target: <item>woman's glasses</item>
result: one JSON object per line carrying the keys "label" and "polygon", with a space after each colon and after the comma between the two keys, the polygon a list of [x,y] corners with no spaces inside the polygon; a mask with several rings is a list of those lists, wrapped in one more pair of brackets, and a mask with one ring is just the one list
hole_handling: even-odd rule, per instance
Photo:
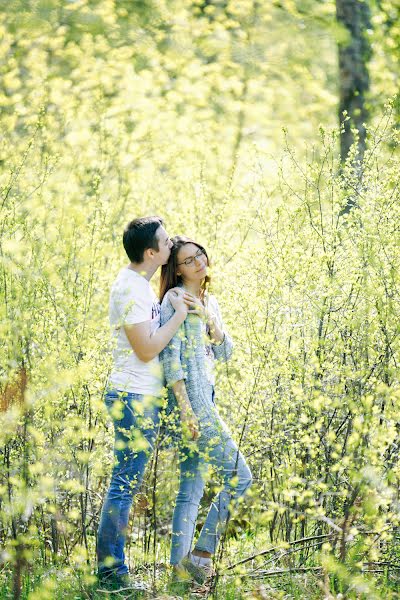
{"label": "woman's glasses", "polygon": [[191,266],[195,264],[195,260],[200,258],[204,253],[203,250],[199,249],[194,256],[186,258],[182,263],[177,263],[177,266],[184,264],[187,266]]}

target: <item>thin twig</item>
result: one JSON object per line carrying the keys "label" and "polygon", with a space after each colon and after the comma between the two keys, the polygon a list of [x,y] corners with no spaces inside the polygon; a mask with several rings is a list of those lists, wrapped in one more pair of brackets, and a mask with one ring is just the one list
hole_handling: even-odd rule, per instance
{"label": "thin twig", "polygon": [[[244,559],[234,564],[227,567],[226,570],[230,570],[234,568],[239,565],[246,563],[254,559],[267,554],[281,550],[282,549],[276,546],[275,547],[262,551]],[[333,536],[332,532],[328,534],[325,534],[314,536],[307,537],[299,539],[289,543],[290,546],[320,539],[325,539]]]}

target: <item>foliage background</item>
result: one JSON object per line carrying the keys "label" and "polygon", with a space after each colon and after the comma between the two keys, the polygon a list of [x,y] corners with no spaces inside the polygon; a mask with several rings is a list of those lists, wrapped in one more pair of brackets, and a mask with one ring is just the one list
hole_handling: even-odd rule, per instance
{"label": "foliage background", "polygon": [[[112,459],[112,430],[101,399],[110,366],[107,306],[109,285],[124,260],[120,234],[127,220],[141,214],[162,214],[170,234],[185,233],[202,242],[212,255],[214,284],[227,325],[237,344],[233,362],[219,376],[218,403],[255,474],[256,483],[221,551],[219,578],[213,594],[223,597],[398,597],[398,441],[399,279],[398,104],[387,101],[398,85],[398,3],[372,5],[372,42],[369,140],[362,180],[350,161],[341,169],[338,156],[337,107],[337,43],[346,36],[336,23],[333,1],[202,1],[20,1],[4,4],[0,19],[1,187],[1,445],[1,578],[4,597],[87,597],[94,565],[95,535]],[[162,591],[176,478],[176,459],[166,450],[161,450],[154,479],[154,461],[132,517],[131,562]],[[350,196],[358,205],[348,216],[340,213]],[[233,569],[232,564],[261,552],[265,553]]]}

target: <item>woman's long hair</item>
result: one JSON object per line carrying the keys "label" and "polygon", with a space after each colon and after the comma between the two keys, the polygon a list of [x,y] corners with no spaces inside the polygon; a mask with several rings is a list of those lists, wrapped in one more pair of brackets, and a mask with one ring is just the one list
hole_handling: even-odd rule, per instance
{"label": "woman's long hair", "polygon": [[[177,256],[181,247],[189,243],[193,244],[202,250],[207,259],[208,266],[210,266],[210,262],[205,248],[187,236],[176,236],[172,239],[173,245],[169,259],[167,264],[163,265],[161,269],[160,284],[160,290],[159,294],[160,298],[160,302],[162,302],[163,298],[168,291],[182,283],[182,277],[177,275],[178,267],[177,263],[178,261]],[[201,285],[201,297],[203,298],[204,294],[210,283],[210,278],[207,274]]]}

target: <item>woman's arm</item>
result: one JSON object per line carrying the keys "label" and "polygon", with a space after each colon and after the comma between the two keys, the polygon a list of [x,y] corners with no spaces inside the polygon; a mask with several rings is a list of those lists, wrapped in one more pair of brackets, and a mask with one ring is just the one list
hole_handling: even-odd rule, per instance
{"label": "woman's arm", "polygon": [[[187,393],[185,382],[186,374],[181,359],[181,353],[182,341],[184,337],[184,328],[182,324],[167,346],[163,350],[161,355],[166,383],[168,387],[172,388],[180,411],[181,422],[183,431],[185,436],[190,439],[197,439],[199,435],[198,424],[197,418],[192,409]],[[174,311],[168,298],[164,298],[161,307],[161,324],[162,326],[170,320]]]}
{"label": "woman's arm", "polygon": [[224,329],[219,307],[216,297],[212,296],[207,303],[207,307],[203,304],[196,306],[194,310],[190,309],[189,308],[188,313],[193,313],[197,314],[208,324],[210,331],[210,337],[214,355],[216,359],[226,361],[232,356],[233,344],[232,340]]}
{"label": "woman's arm", "polygon": [[180,417],[183,433],[187,438],[195,440],[199,437],[199,427],[198,420],[193,410],[188,397],[186,387],[184,380],[179,380],[172,384],[172,388],[180,410]]}
{"label": "woman's arm", "polygon": [[207,322],[209,326],[210,332],[210,337],[212,344],[217,345],[221,344],[224,340],[225,335],[223,330],[214,314],[210,313]]}
{"label": "woman's arm", "polygon": [[[184,337],[184,327],[182,322],[177,330],[160,354],[160,359],[162,360],[165,379],[168,387],[171,387],[174,382],[180,380],[185,379],[186,375],[181,360],[181,351],[182,341]],[[174,313],[174,309],[167,295],[163,300],[161,307],[160,322],[161,328],[167,325],[173,317]]]}
{"label": "woman's arm", "polygon": [[212,339],[212,346],[215,358],[218,360],[226,361],[231,357],[233,349],[233,342],[231,338],[224,328],[222,319],[218,303],[215,297],[213,297],[213,302],[215,313],[215,322],[219,325],[220,329],[223,333],[223,339],[221,343],[215,343]]}

